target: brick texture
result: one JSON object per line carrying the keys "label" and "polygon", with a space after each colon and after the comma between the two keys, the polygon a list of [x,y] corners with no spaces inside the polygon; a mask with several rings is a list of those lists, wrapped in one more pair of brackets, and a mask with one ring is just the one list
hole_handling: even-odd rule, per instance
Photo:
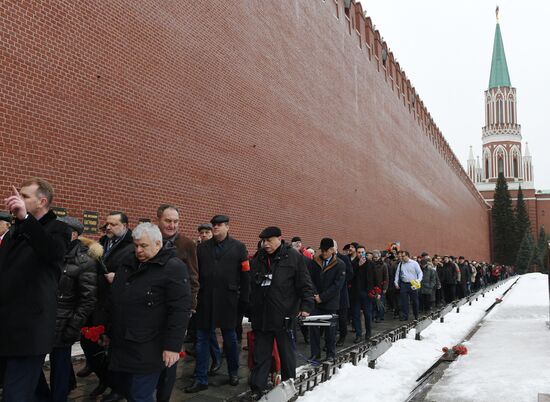
{"label": "brick texture", "polygon": [[0,7],[0,54],[2,70],[0,85],[0,192],[34,174],[49,179],[57,190],[56,205],[67,208],[71,215],[82,217],[82,210],[99,211],[101,222],[110,209],[125,209],[134,225],[139,218],[152,218],[159,202],[172,202],[182,207],[182,231],[194,237],[196,225],[221,212],[232,216],[231,232],[254,249],[259,231],[266,225],[281,225],[285,236],[301,235],[307,245],[317,246],[321,236],[332,235],[342,244],[357,239],[371,248],[383,247],[392,240],[415,252],[428,251],[466,255],[478,259],[489,259],[489,229],[487,208],[447,144],[415,90],[369,19],[363,19],[361,5],[353,5],[348,13],[334,0],[283,1],[171,2],[122,0],[94,1],[45,0],[38,2],[1,2]]}

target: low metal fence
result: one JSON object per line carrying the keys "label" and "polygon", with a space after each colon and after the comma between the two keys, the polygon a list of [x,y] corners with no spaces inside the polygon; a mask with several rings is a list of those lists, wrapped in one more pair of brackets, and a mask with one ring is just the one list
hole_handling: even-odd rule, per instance
{"label": "low metal fence", "polygon": [[[293,401],[322,383],[330,380],[337,370],[347,363],[357,364],[367,358],[369,368],[374,369],[378,358],[391,348],[392,344],[398,340],[406,338],[409,331],[415,329],[415,340],[422,340],[421,333],[435,321],[439,319],[442,324],[446,315],[456,309],[456,313],[460,313],[461,307],[467,303],[471,305],[474,301],[484,298],[486,294],[498,288],[511,278],[507,279],[487,286],[468,296],[448,304],[423,316],[418,319],[402,325],[396,328],[376,335],[368,340],[340,350],[333,360],[324,362],[316,366],[309,364],[298,368],[297,378],[289,380],[283,382],[260,398],[260,402],[282,402]],[[247,402],[255,400],[249,390],[239,395],[229,398],[226,402]],[[499,301],[495,301],[488,311],[494,307]]]}

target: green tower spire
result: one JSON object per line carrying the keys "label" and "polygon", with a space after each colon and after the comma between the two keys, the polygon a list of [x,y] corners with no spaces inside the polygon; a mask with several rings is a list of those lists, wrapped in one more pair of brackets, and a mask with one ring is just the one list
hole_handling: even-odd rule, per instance
{"label": "green tower spire", "polygon": [[508,70],[499,22],[497,21],[494,41],[490,76],[489,89],[501,86],[506,87],[511,87],[511,84]]}

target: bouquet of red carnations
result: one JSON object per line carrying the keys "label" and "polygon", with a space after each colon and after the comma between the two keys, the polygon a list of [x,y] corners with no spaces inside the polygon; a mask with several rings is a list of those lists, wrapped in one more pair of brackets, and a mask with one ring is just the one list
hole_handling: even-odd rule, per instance
{"label": "bouquet of red carnations", "polygon": [[99,340],[101,336],[105,332],[105,328],[102,324],[94,327],[85,327],[81,328],[81,333],[84,338],[91,341],[92,342],[97,343]]}
{"label": "bouquet of red carnations", "polygon": [[442,350],[445,353],[449,353],[449,351],[450,351],[455,355],[466,355],[468,352],[466,346],[462,345],[456,345],[452,347],[451,350],[447,347],[443,347]]}
{"label": "bouquet of red carnations", "polygon": [[368,297],[372,299],[374,303],[377,310],[379,311],[384,309],[384,306],[381,300],[382,289],[380,287],[376,286],[368,292]]}

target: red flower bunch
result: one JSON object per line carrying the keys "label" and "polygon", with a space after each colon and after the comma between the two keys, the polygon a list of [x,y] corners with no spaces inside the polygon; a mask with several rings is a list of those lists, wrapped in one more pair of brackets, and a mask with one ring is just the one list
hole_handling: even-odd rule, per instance
{"label": "red flower bunch", "polygon": [[380,287],[376,286],[368,292],[368,296],[373,299],[377,298],[377,296],[382,294],[382,291]]}
{"label": "red flower bunch", "polygon": [[97,343],[100,337],[105,332],[105,328],[102,324],[94,327],[85,327],[81,328],[81,333],[84,337],[86,339],[91,341],[95,343]]}
{"label": "red flower bunch", "polygon": [[179,358],[182,359],[186,357],[186,352],[184,351],[180,351],[179,354]]}
{"label": "red flower bunch", "polygon": [[[451,348],[452,352],[456,355],[466,355],[468,352],[467,348],[463,345],[456,345]],[[444,353],[448,353],[449,352],[449,348],[447,347],[443,347],[442,350]]]}
{"label": "red flower bunch", "polygon": [[452,348],[453,352],[457,355],[466,355],[468,352],[467,348],[463,345],[457,345]]}

